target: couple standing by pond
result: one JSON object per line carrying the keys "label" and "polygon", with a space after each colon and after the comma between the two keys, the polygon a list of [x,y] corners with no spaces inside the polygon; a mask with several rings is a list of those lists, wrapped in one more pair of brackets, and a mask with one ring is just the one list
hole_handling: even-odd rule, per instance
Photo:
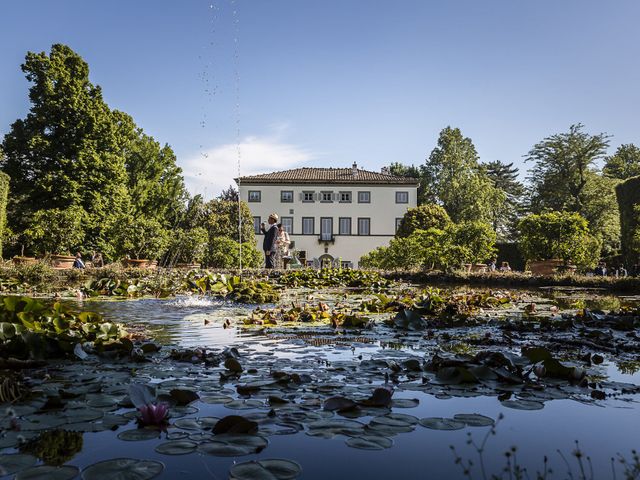
{"label": "couple standing by pond", "polygon": [[265,266],[267,269],[280,268],[285,268],[289,255],[289,250],[290,240],[289,235],[283,227],[282,223],[278,223],[279,218],[277,214],[273,213],[268,216],[268,227],[263,222],[260,227],[261,232],[265,235],[263,242],[263,250],[265,254]]}

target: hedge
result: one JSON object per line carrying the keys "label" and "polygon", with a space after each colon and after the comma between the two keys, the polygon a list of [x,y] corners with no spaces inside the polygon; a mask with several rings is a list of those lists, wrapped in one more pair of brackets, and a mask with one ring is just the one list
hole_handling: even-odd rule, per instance
{"label": "hedge", "polygon": [[2,244],[4,236],[6,225],[6,214],[8,198],[10,178],[8,175],[3,172],[0,172],[0,258],[2,258]]}
{"label": "hedge", "polygon": [[620,213],[621,235],[621,245],[623,258],[628,265],[635,265],[638,261],[638,257],[640,253],[633,239],[634,235],[640,227],[639,221],[640,213],[636,211],[634,207],[640,206],[640,176],[630,178],[616,186],[616,194]]}

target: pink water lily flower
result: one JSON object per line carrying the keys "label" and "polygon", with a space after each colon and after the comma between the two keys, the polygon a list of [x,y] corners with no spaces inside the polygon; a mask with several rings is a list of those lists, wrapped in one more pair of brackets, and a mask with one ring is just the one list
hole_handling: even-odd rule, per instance
{"label": "pink water lily flower", "polygon": [[145,405],[138,408],[141,414],[140,423],[144,425],[161,425],[164,421],[168,413],[168,405],[163,403],[155,404],[152,403]]}

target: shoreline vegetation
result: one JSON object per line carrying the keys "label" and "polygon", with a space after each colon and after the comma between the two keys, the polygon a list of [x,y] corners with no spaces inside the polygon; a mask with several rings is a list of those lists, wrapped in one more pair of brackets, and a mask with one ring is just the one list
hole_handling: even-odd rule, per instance
{"label": "shoreline vegetation", "polygon": [[[223,275],[251,280],[277,280],[288,272],[260,269],[199,269],[159,268],[154,270],[134,268],[125,268],[117,264],[99,268],[57,270],[42,262],[26,265],[15,265],[9,262],[0,264],[0,294],[10,294],[44,296],[60,295],[65,296],[78,295],[89,288],[90,284],[106,279],[130,285],[137,285],[141,282],[162,284],[168,280],[179,281],[198,274]],[[544,276],[531,274],[527,272],[473,272],[457,271],[445,272],[438,270],[399,270],[395,271],[373,270],[352,270],[366,274],[359,287],[367,287],[366,272],[372,273],[371,282],[376,284],[375,277],[403,283],[422,285],[466,285],[475,287],[500,288],[558,288],[602,290],[609,292],[637,294],[640,290],[640,277],[587,276],[578,274],[565,274]],[[330,269],[318,270],[309,269],[300,271],[317,272],[306,275],[322,277],[323,273],[340,269]],[[169,295],[184,293],[174,289]],[[135,297],[146,295],[142,292],[136,292]]]}

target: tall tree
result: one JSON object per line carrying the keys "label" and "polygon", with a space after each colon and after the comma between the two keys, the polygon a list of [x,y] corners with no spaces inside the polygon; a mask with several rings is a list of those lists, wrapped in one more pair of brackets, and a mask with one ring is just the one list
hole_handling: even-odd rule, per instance
{"label": "tall tree", "polygon": [[436,148],[431,153],[425,165],[421,166],[421,171],[425,186],[424,197],[425,201],[442,205],[454,222],[471,221],[476,220],[488,222],[492,221],[492,212],[496,205],[504,203],[505,199],[504,193],[495,187],[478,163],[479,157],[470,138],[463,136],[461,131],[457,128],[447,127],[441,131]]}
{"label": "tall tree", "polygon": [[513,162],[508,164],[498,160],[482,164],[482,167],[488,177],[493,183],[494,187],[503,192],[505,197],[504,203],[495,205],[493,209],[491,223],[499,238],[505,240],[513,240],[516,230],[517,224],[523,213],[523,200],[525,192],[525,188],[518,178],[519,169],[513,166]]}
{"label": "tall tree", "polygon": [[619,229],[618,210],[614,190],[615,184],[597,173],[596,165],[604,156],[609,145],[609,136],[604,133],[591,135],[583,131],[583,124],[571,125],[568,132],[550,136],[535,145],[527,155],[526,160],[536,163],[530,171],[529,179],[531,186],[531,211],[536,214],[551,210],[575,212],[580,214],[588,221],[590,230],[603,241],[603,251],[605,255],[614,253],[619,243]]}
{"label": "tall tree", "polygon": [[239,198],[239,193],[237,189],[232,185],[230,185],[227,189],[223,190],[218,196],[217,199],[222,200],[230,201],[234,201],[237,202]]}
{"label": "tall tree", "polygon": [[110,109],[103,99],[101,88],[89,82],[89,65],[68,46],[57,44],[52,46],[50,54],[28,52],[22,69],[32,84],[29,91],[31,108],[25,119],[16,120],[1,145],[7,157],[0,161],[0,166],[11,178],[11,199],[8,212],[10,226],[18,233],[30,228],[37,211],[48,210],[64,215],[84,209],[83,247],[102,250],[108,257],[116,253],[114,237],[119,225],[123,225],[131,215],[159,222],[165,228],[173,223],[172,218],[183,206],[186,197],[180,169],[176,166],[174,154],[168,146],[162,147],[138,128],[128,114]]}
{"label": "tall tree", "polygon": [[623,180],[640,175],[640,148],[633,144],[624,144],[619,146],[614,155],[608,156],[605,160],[605,164],[603,168],[603,174],[608,177]]}

